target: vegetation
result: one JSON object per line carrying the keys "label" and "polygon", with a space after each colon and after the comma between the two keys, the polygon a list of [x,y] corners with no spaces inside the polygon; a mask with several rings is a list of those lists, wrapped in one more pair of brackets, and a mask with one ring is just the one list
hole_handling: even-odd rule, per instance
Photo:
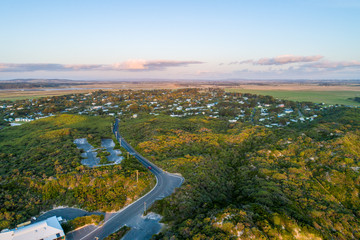
{"label": "vegetation", "polygon": [[98,149],[97,152],[97,157],[101,158],[100,159],[100,164],[108,164],[113,162],[110,162],[107,158],[107,156],[111,155],[110,154],[109,152],[103,149]]}
{"label": "vegetation", "polygon": [[351,99],[359,96],[359,91],[317,91],[295,90],[259,90],[231,88],[226,91],[233,92],[250,93],[252,94],[267,95],[282,99],[290,100],[295,101],[302,101],[318,103],[333,104],[333,105],[338,104],[360,106],[358,101]]}
{"label": "vegetation", "polygon": [[39,82],[23,81],[18,81],[14,82],[8,81],[2,81],[4,82],[0,82],[0,89],[20,89],[39,88],[48,88],[61,87],[65,87],[77,85],[81,85],[81,83],[71,82],[72,81],[62,82],[40,81]]}
{"label": "vegetation", "polygon": [[128,231],[130,231],[131,228],[127,226],[123,226],[123,227],[114,233],[103,239],[106,240],[118,240],[122,239],[123,235],[124,237],[125,235]]}
{"label": "vegetation", "polygon": [[[180,90],[123,91],[113,92],[96,91],[91,94],[81,94],[12,102],[4,101],[0,113],[3,128],[0,132],[0,160],[3,167],[0,171],[0,228],[5,228],[27,220],[42,210],[50,209],[54,205],[65,205],[76,206],[90,210],[115,210],[134,200],[153,186],[154,181],[148,171],[131,156],[125,155],[121,165],[88,168],[80,164],[80,152],[72,142],[77,138],[85,138],[96,148],[100,147],[100,139],[112,137],[110,127],[114,116],[121,116],[120,133],[142,154],[166,170],[181,173],[185,178],[185,183],[173,195],[155,203],[153,210],[163,215],[170,228],[154,238],[161,239],[360,239],[360,234],[360,174],[360,109],[356,108],[318,104],[277,99],[271,96],[224,92],[218,89],[182,89]],[[26,117],[33,119],[46,116],[46,118],[16,127],[8,127],[7,123],[17,118]],[[135,170],[140,172],[139,184],[135,182]],[[98,154],[105,161],[107,153],[103,151]],[[61,112],[77,113],[50,117]],[[117,142],[115,148],[122,150]]]}
{"label": "vegetation", "polygon": [[[94,117],[64,114],[35,121],[15,127],[0,130],[0,159],[2,167],[0,171],[0,229],[12,227],[19,223],[29,220],[31,216],[36,216],[41,211],[49,210],[55,205],[61,205],[76,206],[91,211],[99,210],[104,211],[118,210],[138,197],[148,190],[149,186],[154,184],[154,180],[150,173],[136,160],[132,158],[126,159],[119,165],[90,168],[81,165],[80,151],[73,142],[77,138],[86,137],[93,146],[100,147],[102,137],[108,138],[112,137],[110,128],[113,121],[113,117]],[[139,170],[139,182],[136,183],[135,170]]]}
{"label": "vegetation", "polygon": [[360,97],[353,97],[355,98],[351,98],[349,99],[357,102],[360,103]]}
{"label": "vegetation", "polygon": [[155,203],[153,210],[164,216],[164,221],[171,225],[168,230],[158,235],[155,239],[319,239],[360,239],[360,201],[359,197],[360,183],[360,152],[359,109],[349,108],[335,108],[327,111],[316,121],[290,128],[271,129],[244,123],[230,123],[224,120],[203,117],[173,118],[161,115],[154,117],[145,116],[137,119],[124,119],[121,126],[122,134],[136,145],[138,150],[161,167],[171,172],[180,172],[185,178],[185,182],[177,192],[169,197]]}
{"label": "vegetation", "polygon": [[12,90],[1,92],[0,96],[0,100],[12,102],[21,101],[26,101],[36,99],[44,98],[62,96],[64,95],[71,94],[87,93],[90,91],[87,89],[71,90],[62,89],[62,90],[41,91],[35,90],[29,90],[25,91],[19,90]]}
{"label": "vegetation", "polygon": [[104,215],[95,215],[95,214],[93,215],[85,216],[76,218],[61,224],[62,227],[65,233],[65,234],[69,232],[89,224],[99,225],[101,221],[105,220],[104,219]]}
{"label": "vegetation", "polygon": [[322,111],[328,107],[321,104],[316,104],[309,102],[298,103],[286,100],[276,99],[271,96],[260,96],[251,94],[229,93],[219,89],[181,89],[176,91],[166,90],[136,91],[123,90],[116,92],[109,92],[99,91],[88,94],[69,95],[60,97],[42,98],[35,100],[28,100],[11,102],[9,101],[2,101],[3,105],[0,104],[0,118],[5,119],[0,124],[6,126],[8,122],[16,121],[31,121],[38,118],[43,118],[57,113],[61,113],[65,112],[73,114],[99,116],[97,115],[126,116],[131,116],[135,117],[140,114],[148,114],[153,115],[164,114],[175,117],[185,117],[189,116],[202,115],[215,118],[227,119],[231,121],[251,122],[253,124],[274,127],[281,125],[288,125],[294,122],[298,122],[311,121],[319,115]]}

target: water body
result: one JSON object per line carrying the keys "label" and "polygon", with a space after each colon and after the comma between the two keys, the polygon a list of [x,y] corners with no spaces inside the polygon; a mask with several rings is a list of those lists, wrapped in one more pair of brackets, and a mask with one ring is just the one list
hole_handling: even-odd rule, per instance
{"label": "water body", "polygon": [[79,138],[81,139],[76,139],[74,142],[80,150],[81,148],[85,152],[80,155],[84,158],[81,161],[82,164],[91,167],[101,166],[108,165],[120,164],[123,159],[124,158],[117,155],[121,154],[121,150],[115,150],[113,149],[115,145],[115,144],[112,139],[102,139],[101,142],[101,146],[107,150],[110,154],[111,155],[107,156],[108,161],[113,162],[109,164],[98,164],[100,163],[100,159],[97,155],[96,149],[90,144],[88,142],[86,138]]}

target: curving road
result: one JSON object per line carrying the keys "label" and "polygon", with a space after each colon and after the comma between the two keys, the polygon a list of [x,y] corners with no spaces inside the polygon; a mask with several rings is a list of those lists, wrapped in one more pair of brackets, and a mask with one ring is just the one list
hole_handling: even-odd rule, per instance
{"label": "curving road", "polygon": [[74,239],[87,240],[102,239],[119,229],[126,224],[127,225],[132,222],[133,219],[142,215],[144,211],[144,204],[147,208],[150,206],[156,201],[172,194],[175,188],[180,187],[184,180],[183,177],[165,172],[135,151],[120,135],[118,131],[119,124],[119,120],[116,119],[113,130],[113,132],[120,143],[127,151],[137,159],[146,167],[151,166],[151,172],[155,175],[157,182],[154,188],[148,193],[138,200],[117,212],[107,219],[101,227],[87,227],[73,232],[67,236],[67,239]]}

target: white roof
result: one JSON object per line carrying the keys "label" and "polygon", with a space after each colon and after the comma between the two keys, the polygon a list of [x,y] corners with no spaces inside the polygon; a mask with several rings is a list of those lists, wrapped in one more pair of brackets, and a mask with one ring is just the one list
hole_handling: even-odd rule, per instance
{"label": "white roof", "polygon": [[13,231],[7,231],[9,232],[0,233],[0,239],[3,240],[10,240],[12,239]]}
{"label": "white roof", "polygon": [[7,232],[0,233],[0,239],[3,240],[37,240],[41,239],[46,240],[51,240],[65,235],[62,228],[55,215],[52,217],[47,219],[43,221],[25,226],[17,229],[13,229]]}

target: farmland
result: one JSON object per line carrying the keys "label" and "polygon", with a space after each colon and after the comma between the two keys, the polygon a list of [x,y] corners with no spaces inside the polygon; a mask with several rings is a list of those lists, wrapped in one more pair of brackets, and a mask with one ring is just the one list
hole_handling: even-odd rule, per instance
{"label": "farmland", "polygon": [[348,98],[352,98],[360,96],[360,91],[326,91],[318,90],[314,91],[310,90],[271,90],[247,89],[233,88],[229,88],[225,91],[234,92],[247,93],[272,96],[276,98],[289,100],[296,101],[302,101],[320,103],[330,104],[332,105],[339,104],[356,106],[360,106],[360,104]]}
{"label": "farmland", "polygon": [[[269,95],[280,99],[298,101],[303,101],[328,104],[332,105],[337,104],[360,106],[360,104],[350,99],[360,96],[360,88],[359,81],[264,81],[235,80],[213,81],[200,80],[198,81],[182,80],[152,80],[124,81],[88,81],[56,80],[47,80],[53,84],[57,84],[56,87],[43,86],[44,80],[31,80],[23,82],[17,82],[17,86],[10,89],[4,89],[0,91],[0,100],[8,100],[13,101],[27,99],[34,99],[44,97],[60,96],[70,94],[90,93],[101,89],[109,91],[115,91],[127,89],[138,90],[167,89],[196,88],[220,88],[230,92],[247,93],[262,95]],[[44,87],[38,87],[39,84]]]}

